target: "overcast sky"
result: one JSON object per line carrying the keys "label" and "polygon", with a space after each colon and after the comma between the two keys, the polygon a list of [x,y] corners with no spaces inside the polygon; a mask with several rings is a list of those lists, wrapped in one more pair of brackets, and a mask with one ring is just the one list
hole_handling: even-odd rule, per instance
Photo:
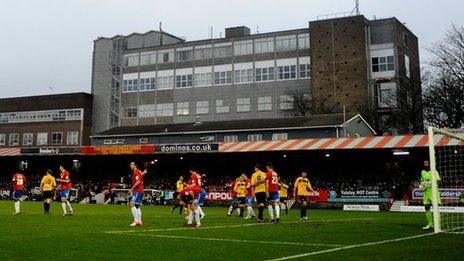
{"label": "overcast sky", "polygon": [[[100,36],[110,37],[119,34],[125,35],[135,32],[144,32],[158,28],[158,23],[162,21],[164,31],[193,40],[208,38],[211,25],[216,37],[227,27],[242,25],[249,26],[254,34],[259,26],[259,32],[265,32],[306,27],[309,20],[315,20],[320,15],[349,11],[354,8],[354,0],[162,0],[0,0],[0,98],[22,96],[83,91],[90,92],[91,67],[93,40]],[[424,48],[441,39],[452,23],[464,26],[464,0],[360,0],[360,12],[369,19],[395,16],[409,27],[419,38],[421,60],[424,61],[429,56]]]}

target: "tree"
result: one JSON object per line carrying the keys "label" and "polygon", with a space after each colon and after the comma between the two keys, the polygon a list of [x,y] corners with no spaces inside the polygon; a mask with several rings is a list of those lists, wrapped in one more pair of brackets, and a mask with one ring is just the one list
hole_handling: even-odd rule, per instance
{"label": "tree", "polygon": [[335,107],[328,105],[329,103],[327,102],[328,98],[324,97],[313,99],[312,98],[308,91],[302,90],[291,90],[286,92],[286,97],[281,102],[288,104],[291,109],[289,112],[293,113],[294,116],[306,116],[312,114],[329,114],[342,112],[340,108],[338,111]]}
{"label": "tree", "polygon": [[424,117],[427,123],[438,127],[459,128],[464,127],[464,27],[453,26],[446,34],[444,39],[436,43],[429,50],[433,55],[429,62],[431,68],[428,79],[424,83],[425,88],[423,96],[424,108]]}

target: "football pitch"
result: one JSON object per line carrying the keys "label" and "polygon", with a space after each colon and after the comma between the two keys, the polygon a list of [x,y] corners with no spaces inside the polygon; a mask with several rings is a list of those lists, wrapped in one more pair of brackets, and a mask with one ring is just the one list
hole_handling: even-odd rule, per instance
{"label": "football pitch", "polygon": [[142,206],[144,227],[129,227],[131,216],[129,207],[120,205],[73,205],[76,214],[71,217],[61,217],[61,205],[57,202],[52,204],[50,216],[42,214],[42,204],[38,202],[22,202],[22,214],[13,216],[13,201],[0,201],[0,260],[48,259],[71,260],[206,260],[336,260],[344,259],[357,260],[390,260],[395,259],[418,260],[461,260],[464,255],[464,235],[440,233],[436,234],[421,229],[425,222],[424,213],[360,212],[351,212],[332,210],[312,210],[308,212],[310,220],[303,222],[299,220],[299,209],[291,209],[288,216],[282,215],[280,224],[265,223],[260,225],[254,220],[244,220],[237,217],[236,213],[231,217],[226,217],[226,207],[204,207],[207,216],[203,219],[203,228],[187,228],[182,226],[184,220],[177,210],[172,215],[169,207]]}

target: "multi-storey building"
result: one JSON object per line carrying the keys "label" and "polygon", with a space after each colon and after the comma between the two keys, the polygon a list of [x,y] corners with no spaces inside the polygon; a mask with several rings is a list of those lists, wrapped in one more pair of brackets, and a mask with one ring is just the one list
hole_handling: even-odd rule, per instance
{"label": "multi-storey building", "polygon": [[31,148],[72,147],[76,147],[90,144],[90,137],[92,110],[92,95],[85,93],[70,93],[68,94],[63,94],[21,97],[0,99],[0,148],[12,147]]}
{"label": "multi-storey building", "polygon": [[365,113],[373,110],[387,114],[400,103],[395,102],[401,97],[399,89],[406,85],[420,89],[417,37],[395,18],[370,21],[361,15],[341,18],[313,21],[305,28],[275,32],[251,34],[246,26],[226,28],[225,37],[193,41],[187,41],[164,32],[151,31],[144,34],[134,34],[109,38],[101,37],[94,41],[92,81],[92,92],[94,96],[93,133],[98,133],[116,126],[127,126],[195,122],[199,117],[202,122],[290,117],[295,114],[294,107],[295,94],[312,96],[313,107],[322,106],[332,112],[341,112],[343,107],[347,113],[358,112]]}

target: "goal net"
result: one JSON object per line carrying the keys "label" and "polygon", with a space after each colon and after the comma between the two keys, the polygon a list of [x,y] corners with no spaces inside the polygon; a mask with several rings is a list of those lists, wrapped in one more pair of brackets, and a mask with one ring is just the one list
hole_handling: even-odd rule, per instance
{"label": "goal net", "polygon": [[428,126],[429,144],[430,170],[439,175],[431,175],[433,215],[434,219],[434,232],[440,232],[455,233],[464,234],[464,130],[459,130],[439,129]]}

